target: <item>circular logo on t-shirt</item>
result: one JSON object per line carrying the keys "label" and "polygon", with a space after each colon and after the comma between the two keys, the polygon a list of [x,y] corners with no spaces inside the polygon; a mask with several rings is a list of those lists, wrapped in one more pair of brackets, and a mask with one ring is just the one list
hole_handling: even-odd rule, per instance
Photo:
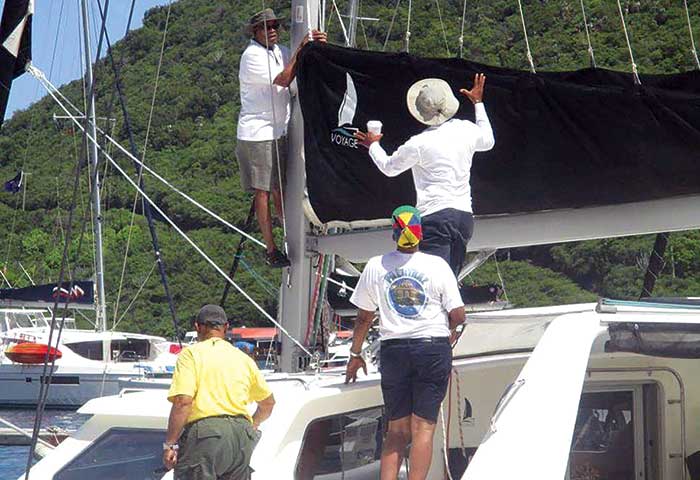
{"label": "circular logo on t-shirt", "polygon": [[407,276],[402,276],[392,280],[387,291],[390,306],[401,316],[411,318],[418,316],[422,311],[426,304],[427,297],[422,283],[415,278]]}

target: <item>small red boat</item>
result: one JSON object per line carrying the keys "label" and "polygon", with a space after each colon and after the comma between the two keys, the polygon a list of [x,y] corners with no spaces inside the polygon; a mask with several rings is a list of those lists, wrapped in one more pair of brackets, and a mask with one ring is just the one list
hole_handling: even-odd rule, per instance
{"label": "small red boat", "polygon": [[49,353],[48,360],[51,361],[61,358],[62,356],[61,352],[57,349],[44,344],[41,344],[25,342],[9,346],[5,351],[5,355],[12,361],[16,363],[27,364],[42,364],[46,358],[47,350]]}

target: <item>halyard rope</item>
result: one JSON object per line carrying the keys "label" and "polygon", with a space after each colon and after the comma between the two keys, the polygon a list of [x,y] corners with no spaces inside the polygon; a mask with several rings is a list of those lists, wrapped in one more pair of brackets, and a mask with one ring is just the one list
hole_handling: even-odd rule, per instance
{"label": "halyard rope", "polygon": [[590,37],[587,18],[583,0],[580,0],[581,10],[582,10],[583,20],[588,46],[588,51],[590,58],[592,67],[597,68],[593,49]]}
{"label": "halyard rope", "polygon": [[635,84],[642,85],[638,75],[637,66],[635,62],[631,45],[626,25],[625,19],[620,0],[617,0],[617,4],[622,26],[630,57],[632,71]]}
{"label": "halyard rope", "polygon": [[521,22],[523,30],[526,47],[526,56],[529,63],[530,67],[532,73],[536,73],[536,71],[530,47],[529,42],[524,15],[523,9],[522,5],[521,0],[518,0],[518,4],[519,8]]}

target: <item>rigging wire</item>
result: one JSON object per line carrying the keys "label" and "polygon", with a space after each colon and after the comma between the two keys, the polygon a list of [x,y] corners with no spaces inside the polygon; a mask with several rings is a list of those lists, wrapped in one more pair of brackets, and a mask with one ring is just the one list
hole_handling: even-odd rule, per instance
{"label": "rigging wire", "polygon": [[[285,210],[283,178],[281,168],[279,142],[279,138],[273,138],[274,143],[276,159],[278,187],[278,192],[280,199],[281,212],[276,212],[277,215],[281,215],[283,233],[284,253],[289,256],[289,251],[287,239],[287,231]],[[273,136],[276,136],[277,122],[277,113],[275,107],[275,86],[272,74],[269,43],[267,31],[267,25],[268,21],[266,17],[263,21],[263,25],[265,29],[265,41],[269,88],[270,102],[273,126]],[[262,5],[263,11],[266,7],[265,0],[262,0]],[[272,51],[273,56],[276,55],[274,45]],[[308,15],[308,5],[304,5],[306,9]],[[270,223],[272,223],[272,218],[269,218]],[[280,56],[283,54],[280,49]],[[311,34],[309,29],[309,35]]]}
{"label": "rigging wire", "polygon": [[138,298],[140,294],[145,287],[157,265],[157,261],[154,260],[153,264],[150,270],[131,301],[126,308],[122,313],[118,320],[115,318],[112,329],[111,329],[113,333],[118,326],[125,317]]}
{"label": "rigging wire", "polygon": [[400,4],[401,0],[397,0],[389,27],[387,31],[387,35],[386,35],[382,50],[382,51],[386,51],[386,50],[388,43],[393,27],[398,11]]}
{"label": "rigging wire", "polygon": [[407,14],[407,26],[405,34],[405,50],[408,54],[410,51],[410,39],[411,33],[410,29],[411,25],[412,1],[412,0],[407,0],[409,1],[408,5]]}
{"label": "rigging wire", "polygon": [[[84,209],[80,234],[78,240],[75,261],[70,269],[68,257],[72,240],[73,217],[78,196],[82,190],[80,179],[81,175],[83,154],[87,155],[89,145],[87,139],[83,144],[84,149],[81,155],[76,158],[75,177],[73,187],[73,195],[68,217],[65,235],[65,240],[57,285],[61,287],[64,282],[64,276],[68,270],[69,289],[73,288],[75,273],[79,264],[80,255],[84,242],[88,210]],[[39,392],[30,448],[27,461],[27,467],[25,477],[28,480],[33,461],[33,456],[39,437],[39,432],[55,368],[56,357],[51,358],[51,370],[47,373],[49,364],[50,348],[45,354]],[[51,327],[49,331],[48,342],[49,347],[53,344],[52,340],[56,326],[57,311],[60,301],[60,297],[56,296],[51,314]],[[67,309],[65,307],[56,337],[56,346],[59,345],[65,323]],[[81,125],[72,115],[71,120],[76,124],[87,134],[88,118],[84,115],[85,125]],[[92,188],[96,188],[98,170],[95,166],[94,171],[95,177],[91,183],[91,194],[95,194]],[[94,100],[93,96],[96,82],[94,78],[90,88],[90,99]],[[26,71],[35,76],[35,69],[31,64],[27,66]],[[106,17],[103,17],[101,31],[106,33]],[[83,80],[83,92],[85,101],[86,85],[87,81]],[[93,140],[99,149],[98,139],[93,139]],[[48,81],[42,71],[41,75],[45,81]],[[40,80],[40,84],[44,85],[43,81]],[[92,208],[89,212],[92,216]],[[68,306],[68,300],[64,306]],[[99,48],[97,55],[99,59]]]}
{"label": "rigging wire", "polygon": [[500,270],[498,259],[496,254],[494,254],[493,257],[494,258],[497,275],[501,284],[506,302],[509,302],[508,296],[505,283]]}
{"label": "rigging wire", "polygon": [[447,35],[444,23],[442,17],[439,0],[435,0],[439,19],[442,31],[446,49],[447,52],[447,56],[450,57],[451,55],[447,38]]}
{"label": "rigging wire", "polygon": [[626,24],[625,19],[620,0],[617,0],[617,4],[619,12],[625,38],[627,45],[631,63],[631,67],[633,75],[634,83],[637,85],[642,85],[638,73],[637,66],[635,62],[631,45]]}
{"label": "rigging wire", "polygon": [[122,146],[113,138],[108,135],[106,137],[108,141],[115,145],[121,152],[140,166],[147,172],[152,175],[162,183],[180,195],[192,204],[232,230],[243,236],[264,248],[265,244],[259,240],[227,221],[217,214],[198,202],[178,188],[173,185],[154,170],[141,162]]}
{"label": "rigging wire", "polygon": [[[65,238],[57,286],[63,286],[67,269],[70,290],[73,286],[73,279],[78,266],[81,251],[83,246],[87,221],[87,209],[83,209],[82,224],[72,270],[68,268],[69,264],[68,257],[72,241],[73,219],[76,202],[81,190],[80,181],[82,166],[82,154],[76,158],[75,175],[73,187],[72,201],[68,211],[68,216],[65,234]],[[25,480],[28,480],[33,463],[34,452],[39,439],[39,432],[55,368],[56,356],[51,359],[51,368],[48,372],[50,349],[47,349],[44,359],[39,392],[37,402],[37,406],[25,476]],[[53,337],[56,327],[57,312],[60,303],[60,297],[56,295],[51,313],[50,329],[47,343],[50,348],[53,344]],[[67,309],[64,308],[56,337],[55,345],[59,346],[65,322]],[[70,120],[79,125],[82,130],[87,131],[72,115]],[[34,67],[30,65],[26,70],[33,74]],[[82,153],[87,153],[87,144],[83,143],[85,149]]]}
{"label": "rigging wire", "polygon": [[[173,326],[178,339],[178,343],[181,344],[180,328],[174,303],[170,291],[164,262],[161,252],[156,229],[154,225],[152,214],[149,203],[143,203],[143,209],[151,238],[151,242],[160,275],[161,281],[172,319]],[[114,81],[115,89],[112,96],[108,111],[110,112],[110,116],[115,97],[118,98],[122,113],[131,150],[136,156],[138,149],[135,142],[129,114],[123,94],[119,68],[124,64],[125,50],[122,51],[119,62],[119,67],[115,62],[109,35],[105,30],[105,38],[107,45],[107,51],[109,59],[114,75]],[[135,0],[132,0],[124,36],[128,35],[133,17],[135,4]],[[138,164],[133,163],[140,175],[141,173]],[[100,2],[98,0],[98,7],[100,7],[100,14],[104,16],[102,11]],[[143,189],[144,187],[141,175],[139,184]],[[108,153],[111,154],[111,144],[108,149]],[[102,132],[104,141],[105,139],[104,131]],[[106,162],[108,166],[110,162]]]}
{"label": "rigging wire", "polygon": [[312,357],[311,352],[307,349],[261,306],[241,287],[234,281],[192,240],[187,235],[135,182],[119,165],[111,156],[105,153],[103,148],[99,144],[86,130],[69,111],[65,105],[60,101],[58,97],[47,85],[45,75],[35,67],[32,66],[27,70],[38,79],[46,87],[49,94],[59,106],[71,119],[90,141],[96,144],[98,149],[102,151],[104,156],[127,181],[133,188],[137,189],[140,194],[176,231],[198,253],[245,298],[266,318],[277,327],[308,356]]}
{"label": "rigging wire", "polygon": [[367,50],[371,50],[370,49],[363,20],[360,17],[359,21],[362,31],[363,36],[365,41],[366,47]]}
{"label": "rigging wire", "polygon": [[[264,248],[265,244],[259,240],[227,221],[211,210],[198,202],[168,181],[154,170],[142,162],[112,137],[97,127],[98,132],[100,133],[122,153],[157,179],[162,183],[177,193],[193,205],[214,218],[227,227],[255,243]],[[76,116],[80,117],[84,115],[59,89],[48,80],[42,72],[34,67],[27,71],[37,78],[49,92],[64,100],[74,111],[72,115],[69,111],[68,116]]]}
{"label": "rigging wire", "polygon": [[700,60],[696,49],[690,16],[687,0],[684,0],[684,5],[688,27],[691,44],[691,52],[697,68],[700,70]]}
{"label": "rigging wire", "polygon": [[464,0],[463,5],[463,9],[461,23],[461,31],[459,39],[459,44],[460,58],[463,58],[464,35],[466,12],[467,0]]}
{"label": "rigging wire", "polygon": [[[169,2],[167,10],[158,62],[155,75],[154,85],[150,108],[141,158],[144,164],[146,159],[146,154],[155,107],[159,82],[170,18],[172,2]],[[113,324],[115,329],[116,325],[121,296],[123,288],[132,236],[139,196],[136,191],[134,198],[131,217],[122,265],[116,300],[115,302]],[[138,168],[138,184],[142,186],[143,172],[143,168]],[[106,5],[104,15],[106,17]]]}
{"label": "rigging wire", "polygon": [[[333,3],[334,10],[338,18],[342,31],[346,46],[348,43],[349,45],[349,39],[347,30],[345,26],[341,15],[335,0],[332,0],[332,5]],[[329,16],[330,18],[330,13]]]}
{"label": "rigging wire", "polygon": [[594,50],[591,41],[588,24],[587,17],[583,0],[580,0],[580,3],[583,17],[583,21],[585,29],[586,37],[588,45],[588,51],[590,58],[592,68],[597,68],[594,54]]}
{"label": "rigging wire", "polygon": [[531,52],[527,31],[526,26],[522,4],[520,0],[518,0],[518,4],[520,15],[521,22],[523,30],[525,43],[526,47],[526,56],[529,63],[531,72],[536,73],[534,62]]}

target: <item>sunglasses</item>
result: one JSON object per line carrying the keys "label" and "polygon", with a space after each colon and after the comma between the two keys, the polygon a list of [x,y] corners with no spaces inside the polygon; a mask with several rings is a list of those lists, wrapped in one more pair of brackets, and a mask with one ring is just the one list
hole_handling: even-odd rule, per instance
{"label": "sunglasses", "polygon": [[280,26],[279,23],[275,23],[269,22],[268,23],[264,23],[260,24],[260,29],[265,29],[270,30],[275,29],[273,30],[278,30]]}

